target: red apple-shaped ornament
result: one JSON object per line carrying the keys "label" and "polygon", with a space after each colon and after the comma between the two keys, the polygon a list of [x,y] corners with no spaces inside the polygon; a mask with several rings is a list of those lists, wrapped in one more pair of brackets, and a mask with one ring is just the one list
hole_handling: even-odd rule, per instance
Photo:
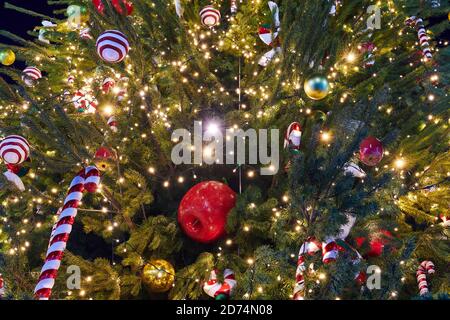
{"label": "red apple-shaped ornament", "polygon": [[181,201],[178,211],[178,222],[185,233],[194,240],[203,243],[209,243],[215,241],[225,234],[225,228],[228,214],[235,205],[236,201],[236,195],[234,191],[225,184],[215,181],[205,181],[195,185],[186,193]]}
{"label": "red apple-shaped ornament", "polygon": [[365,164],[369,166],[374,166],[378,164],[382,160],[383,156],[383,147],[381,142],[376,138],[372,136],[369,136],[362,141],[360,145],[360,160]]}
{"label": "red apple-shaped ornament", "polygon": [[[126,10],[126,15],[131,15],[133,11],[133,5],[131,2],[124,0],[111,0],[112,4],[115,9],[119,14],[123,14],[122,4],[125,6]],[[92,2],[94,6],[100,14],[103,14],[105,8],[103,3],[102,0],[92,0]]]}

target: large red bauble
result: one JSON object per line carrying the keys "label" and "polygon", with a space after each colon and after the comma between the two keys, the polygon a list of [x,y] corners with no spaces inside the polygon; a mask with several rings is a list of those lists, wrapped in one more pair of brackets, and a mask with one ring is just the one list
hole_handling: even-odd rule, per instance
{"label": "large red bauble", "polygon": [[[123,14],[122,6],[122,2],[125,6],[127,11],[125,15],[131,15],[133,11],[133,4],[130,2],[126,0],[120,0],[121,3],[119,3],[119,0],[111,0],[112,4],[115,9],[119,14]],[[92,2],[95,7],[100,14],[103,14],[104,9],[105,9],[104,5],[101,0],[92,0]]]}
{"label": "large red bauble", "polygon": [[[370,248],[368,252],[364,253],[363,256],[372,257],[378,257],[382,255],[384,248],[386,244],[390,243],[393,238],[393,236],[389,231],[385,230],[380,230],[379,235],[376,236],[371,239],[369,244]],[[366,241],[367,239],[364,237],[359,237],[355,239],[358,248],[362,246]]]}
{"label": "large red bauble", "polygon": [[360,160],[365,164],[369,166],[374,166],[378,164],[382,160],[383,156],[383,147],[381,142],[376,138],[372,136],[369,136],[362,141],[360,145]]}
{"label": "large red bauble", "polygon": [[195,185],[186,193],[181,201],[178,211],[178,221],[184,231],[189,237],[198,242],[207,243],[215,241],[225,234],[225,226],[227,221],[227,217],[231,209],[235,206],[236,200],[236,195],[234,191],[225,184],[215,181],[205,181]]}

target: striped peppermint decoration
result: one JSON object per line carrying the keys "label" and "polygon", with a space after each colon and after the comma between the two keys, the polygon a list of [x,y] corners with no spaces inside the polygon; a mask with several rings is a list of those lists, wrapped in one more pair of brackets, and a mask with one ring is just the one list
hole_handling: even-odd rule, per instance
{"label": "striped peppermint decoration", "polygon": [[7,164],[17,165],[23,162],[29,157],[30,151],[30,146],[27,140],[21,136],[15,135],[11,135],[6,137],[1,141],[0,146],[0,154],[4,162]]}
{"label": "striped peppermint decoration", "polygon": [[117,131],[118,133],[118,128],[117,126],[118,124],[116,119],[115,116],[111,116],[108,120],[107,123],[111,130],[112,131],[116,133]]}
{"label": "striped peppermint decoration", "polygon": [[48,300],[51,294],[63,256],[72,228],[77,212],[78,205],[82,199],[84,191],[93,192],[97,190],[100,180],[100,175],[98,169],[94,166],[89,166],[78,173],[72,181],[57,221],[51,235],[44,265],[41,270],[39,279],[34,291],[36,298],[40,300]]}
{"label": "striped peppermint decoration", "polygon": [[201,23],[205,26],[209,27],[213,27],[219,24],[221,18],[221,14],[219,10],[215,9],[212,5],[209,5],[205,7],[200,11]]}
{"label": "striped peppermint decoration", "polygon": [[122,32],[115,30],[107,30],[100,35],[97,40],[96,44],[97,52],[101,59],[107,62],[117,63],[123,60],[126,56],[129,50],[129,43],[127,38]]}
{"label": "striped peppermint decoration", "polygon": [[417,32],[417,34],[420,46],[422,50],[423,55],[428,59],[432,59],[432,54],[430,49],[429,40],[428,36],[427,36],[425,27],[422,19],[414,16],[411,16],[404,21],[407,26],[414,27]]}
{"label": "striped peppermint decoration", "polygon": [[208,281],[203,285],[203,289],[206,294],[213,298],[215,298],[221,294],[225,295],[229,298],[237,284],[234,272],[230,269],[224,269],[224,283],[220,283],[217,279],[217,275],[218,271],[216,270],[212,270]]}
{"label": "striped peppermint decoration", "polygon": [[434,274],[435,270],[435,267],[433,262],[425,260],[420,264],[416,274],[420,296],[426,295],[429,292],[428,287],[427,278],[427,274]]}
{"label": "striped peppermint decoration", "polygon": [[89,27],[87,27],[80,30],[79,34],[82,39],[84,39],[88,40],[93,39],[92,35],[90,34],[90,30],[91,31]]}
{"label": "striped peppermint decoration", "polygon": [[30,67],[26,67],[22,72],[22,79],[27,86],[33,86],[36,80],[42,78],[42,74],[40,70],[37,68],[33,66],[28,66]]}

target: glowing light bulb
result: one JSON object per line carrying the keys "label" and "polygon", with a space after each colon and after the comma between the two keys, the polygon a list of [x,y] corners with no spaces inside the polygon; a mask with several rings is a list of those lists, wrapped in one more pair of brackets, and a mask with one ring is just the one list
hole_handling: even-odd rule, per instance
{"label": "glowing light bulb", "polygon": [[356,56],[353,52],[349,52],[351,53],[348,53],[346,57],[346,61],[350,63],[354,62],[356,60]]}
{"label": "glowing light bulb", "polygon": [[403,169],[405,167],[406,163],[406,162],[403,158],[399,158],[395,160],[394,164],[397,169]]}

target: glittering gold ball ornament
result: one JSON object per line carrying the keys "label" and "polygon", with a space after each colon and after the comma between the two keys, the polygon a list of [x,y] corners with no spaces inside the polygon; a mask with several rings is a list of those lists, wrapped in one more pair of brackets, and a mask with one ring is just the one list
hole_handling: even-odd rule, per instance
{"label": "glittering gold ball ornament", "polygon": [[328,95],[330,87],[328,81],[325,77],[321,76],[315,76],[304,81],[304,90],[307,96],[312,99],[315,100],[320,100],[324,98]]}
{"label": "glittering gold ball ornament", "polygon": [[149,263],[145,265],[142,274],[142,279],[143,283],[147,286],[150,291],[155,293],[159,293],[168,291],[172,286],[174,282],[175,278],[175,272],[174,268],[168,261],[161,259],[152,259]]}
{"label": "glittering gold ball ornament", "polygon": [[8,66],[13,64],[14,63],[16,58],[15,54],[12,50],[8,49],[3,49],[1,50],[0,51],[0,62],[4,65]]}

